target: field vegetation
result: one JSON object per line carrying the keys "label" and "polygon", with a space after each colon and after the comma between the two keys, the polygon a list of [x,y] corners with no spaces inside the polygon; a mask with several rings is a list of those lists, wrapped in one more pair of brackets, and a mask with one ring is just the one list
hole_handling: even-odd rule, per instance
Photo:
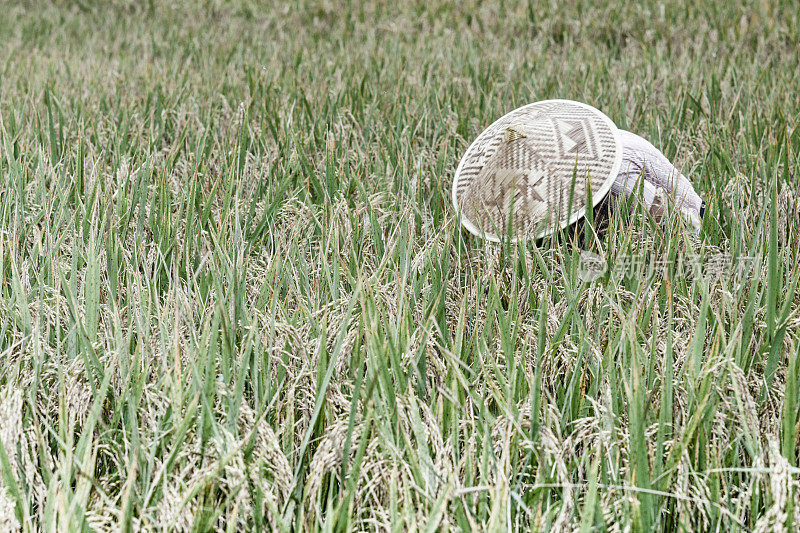
{"label": "field vegetation", "polygon": [[[0,530],[89,531],[390,530],[771,531],[800,529],[799,417],[800,403],[799,197],[800,193],[800,15],[795,1],[712,0],[690,3],[666,1],[396,2],[115,1],[3,2],[0,19]],[[464,231],[449,198],[453,172],[467,145],[493,120],[522,104],[550,97],[585,101],[662,149],[691,180],[708,205],[700,236],[673,216],[660,226],[634,200],[610,206],[603,222],[539,243],[493,245]],[[603,256],[608,270],[590,283],[581,276],[583,249]]]}

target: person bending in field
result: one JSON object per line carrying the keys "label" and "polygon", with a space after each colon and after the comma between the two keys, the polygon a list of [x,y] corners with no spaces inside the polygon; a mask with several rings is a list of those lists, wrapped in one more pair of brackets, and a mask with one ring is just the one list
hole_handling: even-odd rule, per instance
{"label": "person bending in field", "polygon": [[[656,220],[662,221],[669,209],[675,207],[696,231],[700,229],[703,203],[688,179],[678,171],[660,151],[640,136],[617,128],[611,119],[592,106],[571,100],[554,99],[530,103],[506,114],[487,127],[468,148],[457,167],[452,186],[454,205],[461,215],[461,223],[476,236],[499,242],[505,230],[515,239],[540,239],[583,219],[589,198],[585,191],[592,190],[591,202],[596,206],[608,198],[636,195]],[[582,194],[572,197],[573,187]]]}

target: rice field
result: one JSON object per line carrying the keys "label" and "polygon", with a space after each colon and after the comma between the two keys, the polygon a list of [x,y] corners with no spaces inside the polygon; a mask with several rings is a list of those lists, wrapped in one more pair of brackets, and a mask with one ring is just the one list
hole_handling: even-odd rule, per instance
{"label": "rice field", "polygon": [[[798,285],[800,166],[800,10],[793,1],[709,0],[689,5],[671,1],[390,2],[88,1],[4,2],[0,19],[0,531],[800,531],[800,292]],[[587,102],[660,148],[689,177],[708,204],[701,233],[695,236],[676,215],[658,225],[635,200],[605,204],[578,227],[540,243],[485,243],[463,229],[449,198],[454,171],[466,147],[492,121],[520,105],[553,97]],[[592,259],[603,267],[586,275]]]}

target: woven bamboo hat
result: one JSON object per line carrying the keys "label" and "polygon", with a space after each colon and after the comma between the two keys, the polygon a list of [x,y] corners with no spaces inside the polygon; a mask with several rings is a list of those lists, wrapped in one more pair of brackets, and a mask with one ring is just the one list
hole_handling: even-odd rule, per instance
{"label": "woven bamboo hat", "polygon": [[506,114],[481,133],[464,154],[456,171],[452,190],[454,206],[460,211],[462,224],[473,234],[498,242],[509,226],[513,241],[542,238],[577,221],[586,214],[587,186],[591,189],[592,202],[595,206],[608,192],[618,173],[622,157],[622,149],[615,124],[603,113],[591,106],[570,100],[547,100],[529,104]]}

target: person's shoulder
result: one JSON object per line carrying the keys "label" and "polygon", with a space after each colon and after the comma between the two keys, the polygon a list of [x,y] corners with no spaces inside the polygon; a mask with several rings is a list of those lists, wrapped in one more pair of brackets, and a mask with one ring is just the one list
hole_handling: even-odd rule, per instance
{"label": "person's shoulder", "polygon": [[651,143],[642,137],[636,134],[626,130],[618,129],[618,138],[620,139],[623,149],[632,150],[636,150],[646,152],[650,152],[656,149]]}

